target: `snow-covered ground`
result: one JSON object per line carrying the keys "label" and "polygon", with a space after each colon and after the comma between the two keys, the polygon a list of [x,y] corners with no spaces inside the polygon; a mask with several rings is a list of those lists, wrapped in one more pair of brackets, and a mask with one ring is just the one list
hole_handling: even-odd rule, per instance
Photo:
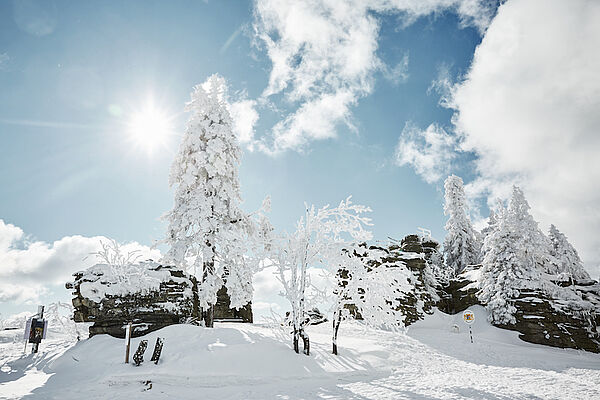
{"label": "snow-covered ground", "polygon": [[[600,355],[572,350],[565,350],[524,343],[518,339],[516,333],[495,328],[484,322],[486,314],[484,308],[474,307],[476,321],[473,327],[474,344],[470,343],[468,330],[458,317],[438,313],[411,327],[406,335],[364,328],[358,323],[343,323],[340,334],[340,356],[330,355],[330,324],[324,324],[310,328],[312,356],[297,355],[291,351],[288,341],[279,330],[259,325],[235,324],[219,324],[213,329],[182,325],[168,327],[145,337],[149,341],[148,360],[157,335],[166,339],[159,365],[146,361],[139,367],[124,364],[124,341],[102,335],[74,344],[55,332],[41,346],[41,353],[35,357],[23,354],[23,341],[13,341],[14,331],[4,331],[0,337],[0,399],[55,399],[257,399],[600,399]],[[134,348],[140,342],[139,338],[133,340]],[[454,323],[460,327],[458,334],[453,327]]]}

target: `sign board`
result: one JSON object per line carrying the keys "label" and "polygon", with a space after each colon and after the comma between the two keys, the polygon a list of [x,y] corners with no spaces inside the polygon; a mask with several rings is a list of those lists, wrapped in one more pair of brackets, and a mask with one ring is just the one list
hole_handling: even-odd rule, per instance
{"label": "sign board", "polygon": [[35,343],[39,344],[44,337],[45,339],[46,333],[47,323],[44,319],[31,318],[30,324],[28,320],[28,324],[27,328],[29,328],[28,343]]}
{"label": "sign board", "polygon": [[470,325],[474,322],[475,318],[475,317],[474,313],[470,310],[469,311],[468,309],[463,312],[463,319],[466,324]]}

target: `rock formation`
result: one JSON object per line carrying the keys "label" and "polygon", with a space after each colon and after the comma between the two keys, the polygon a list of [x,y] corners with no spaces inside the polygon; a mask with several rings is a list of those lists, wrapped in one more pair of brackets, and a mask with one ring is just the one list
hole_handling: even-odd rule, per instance
{"label": "rock formation", "polygon": [[[556,286],[568,292],[569,296],[554,294],[547,290],[520,290],[520,294],[513,302],[516,309],[516,324],[496,325],[501,328],[518,331],[521,339],[528,342],[556,347],[578,349],[600,353],[600,284],[592,280],[583,280],[571,285],[561,282],[553,282]],[[451,314],[461,312],[473,305],[480,303],[477,297],[477,279],[478,265],[451,280],[440,292],[440,300],[437,305],[441,311]]]}
{"label": "rock formation", "polygon": [[[86,270],[74,274],[74,281],[66,284],[66,288],[73,290],[74,322],[94,322],[89,331],[90,336],[105,333],[122,339],[125,335],[125,327],[130,321],[133,325],[132,337],[137,337],[173,324],[189,322],[193,323],[200,320],[202,312],[198,304],[197,279],[172,266],[164,266],[150,261],[119,267],[102,264],[98,264]],[[229,298],[224,287],[219,293],[218,301],[215,307],[215,319],[248,322],[252,322],[252,312],[250,304],[239,310],[230,310],[229,305]]]}

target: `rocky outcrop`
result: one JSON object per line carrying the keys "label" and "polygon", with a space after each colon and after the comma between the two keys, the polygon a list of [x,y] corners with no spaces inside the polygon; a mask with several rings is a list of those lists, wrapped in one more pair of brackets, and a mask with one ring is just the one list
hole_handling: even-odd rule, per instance
{"label": "rocky outcrop", "polygon": [[99,334],[106,334],[121,338],[125,337],[125,325],[130,322],[133,324],[133,337],[137,337],[164,327],[200,317],[200,310],[198,306],[197,283],[195,278],[173,267],[159,265],[154,263],[140,263],[133,274],[127,278],[124,274],[121,278],[109,265],[99,264],[89,269],[74,274],[74,281],[66,284],[67,289],[73,289],[74,322],[94,322],[89,329],[90,337]]}
{"label": "rocky outcrop", "polygon": [[379,251],[384,253],[383,257],[368,261],[368,266],[376,268],[382,266],[408,270],[407,279],[409,290],[403,289],[400,294],[400,304],[399,309],[404,317],[403,322],[406,327],[424,318],[426,314],[432,314],[438,298],[435,279],[432,275],[431,264],[434,259],[439,256],[439,245],[435,240],[417,235],[408,235],[400,241],[390,239],[389,243],[385,246],[369,246],[370,252]]}
{"label": "rocky outcrop", "polygon": [[[198,300],[198,283],[196,278],[172,266],[165,266],[152,262],[145,262],[123,267],[116,267],[105,264],[98,264],[86,270],[74,274],[74,281],[66,284],[67,289],[73,289],[74,322],[94,322],[89,329],[90,337],[99,334],[108,334],[122,339],[125,335],[125,326],[129,323],[133,324],[133,337],[141,336],[169,325],[188,322],[195,323],[201,319],[202,313]],[[250,303],[239,310],[231,309],[227,290],[223,287],[219,292],[214,314],[215,320],[228,321],[252,322],[252,311]]]}
{"label": "rocky outcrop", "polygon": [[522,340],[533,343],[548,345],[555,347],[580,349],[600,354],[600,285],[596,282],[582,282],[570,288],[581,296],[581,301],[565,300],[554,298],[540,290],[522,290],[519,297],[513,302],[517,310],[515,314],[516,324],[501,327],[518,331]]}
{"label": "rocky outcrop", "polygon": [[477,294],[479,290],[476,283],[476,276],[481,265],[476,265],[472,266],[468,266],[465,272],[457,277],[444,282],[438,286],[438,290],[439,300],[436,305],[440,311],[449,314],[455,314],[463,311],[473,305],[480,304]]}
{"label": "rocky outcrop", "polygon": [[[556,347],[578,349],[600,353],[600,286],[597,282],[590,280],[575,282],[575,285],[566,285],[560,282],[555,282],[555,289],[568,291],[566,296],[558,292],[554,295],[550,294],[551,290],[520,290],[519,296],[513,301],[516,311],[514,315],[516,320],[515,324],[493,324],[501,328],[518,331],[521,339],[528,342]],[[480,303],[477,297],[477,275],[479,266],[475,266],[470,269],[445,285],[440,292],[440,300],[437,305],[441,311],[451,314],[461,312],[471,306]]]}
{"label": "rocky outcrop", "polygon": [[223,286],[217,293],[217,302],[214,307],[214,317],[217,322],[242,322],[253,323],[253,317],[251,303],[249,303],[245,306],[239,309],[231,308],[230,305],[230,299],[225,286]]}

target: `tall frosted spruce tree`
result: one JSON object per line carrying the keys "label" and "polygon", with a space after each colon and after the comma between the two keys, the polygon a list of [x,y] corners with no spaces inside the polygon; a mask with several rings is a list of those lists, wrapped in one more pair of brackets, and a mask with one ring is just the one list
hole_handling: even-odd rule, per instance
{"label": "tall frosted spruce tree", "polygon": [[483,248],[484,257],[481,271],[479,299],[487,306],[491,322],[505,325],[516,323],[514,301],[523,289],[536,289],[540,287],[541,273],[545,268],[547,260],[547,251],[546,240],[529,211],[530,207],[522,191],[514,185],[508,208],[499,215],[495,215],[497,219],[492,231],[485,237]]}
{"label": "tall frosted spruce tree", "polygon": [[556,263],[558,267],[556,273],[565,275],[571,284],[575,284],[575,280],[583,280],[590,279],[589,275],[585,270],[582,262],[576,250],[568,241],[566,236],[562,233],[553,225],[551,225],[549,231],[549,239],[551,243],[551,247],[550,254],[556,259]]}
{"label": "tall frosted spruce tree", "polygon": [[170,186],[175,187],[174,208],[163,217],[169,222],[165,242],[170,248],[163,261],[191,270],[199,277],[199,304],[202,308],[205,326],[213,327],[214,305],[217,300],[217,292],[225,282],[234,307],[240,307],[252,299],[252,275],[244,262],[243,251],[240,247],[246,220],[240,208],[241,199],[238,175],[241,153],[236,137],[232,131],[232,120],[226,105],[226,81],[218,75],[212,75],[204,84],[195,86],[185,109],[190,115],[178,154],[173,162],[170,177]]}
{"label": "tall frosted spruce tree", "polygon": [[473,227],[467,213],[467,209],[463,181],[460,177],[451,174],[445,181],[444,185],[445,191],[444,215],[450,216],[445,226],[447,233],[444,242],[444,254],[447,267],[453,275],[460,274],[467,266],[479,263],[480,244],[478,242],[476,232]]}

